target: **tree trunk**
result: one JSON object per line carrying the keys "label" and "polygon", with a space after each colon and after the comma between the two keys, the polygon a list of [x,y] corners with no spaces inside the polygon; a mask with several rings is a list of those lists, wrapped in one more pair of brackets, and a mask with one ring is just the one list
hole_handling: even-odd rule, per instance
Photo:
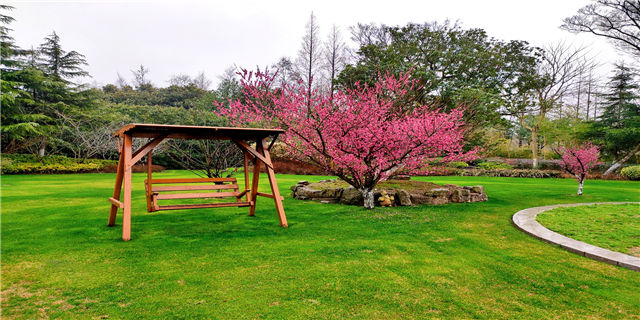
{"label": "tree trunk", "polygon": [[606,176],[610,175],[612,173],[637,153],[640,151],[640,145],[637,145],[636,147],[619,160],[613,163],[613,165],[606,170],[603,175]]}
{"label": "tree trunk", "polygon": [[583,193],[583,189],[584,179],[580,179],[579,182],[579,186],[578,190],[577,195],[581,196]]}
{"label": "tree trunk", "polygon": [[373,189],[362,188],[360,190],[363,196],[364,202],[364,208],[371,209],[375,208],[375,202]]}
{"label": "tree trunk", "polygon": [[534,126],[531,131],[531,147],[530,145],[532,152],[532,168],[537,170],[538,166],[538,144],[537,140],[538,136],[538,130],[537,126]]}
{"label": "tree trunk", "polygon": [[40,157],[44,157],[45,153],[46,145],[46,137],[43,136],[41,139],[41,142],[38,154],[39,154]]}

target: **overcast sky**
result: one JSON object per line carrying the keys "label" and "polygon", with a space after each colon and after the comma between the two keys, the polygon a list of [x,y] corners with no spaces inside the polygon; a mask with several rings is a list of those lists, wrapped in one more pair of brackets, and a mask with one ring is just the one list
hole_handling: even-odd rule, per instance
{"label": "overcast sky", "polygon": [[430,21],[459,20],[463,28],[484,28],[491,37],[506,40],[525,40],[537,46],[563,41],[579,46],[589,46],[592,55],[605,64],[614,62],[622,58],[608,42],[587,34],[575,35],[559,29],[563,18],[575,14],[578,9],[590,3],[586,0],[548,0],[526,1],[513,0],[383,1],[262,1],[258,0],[196,1],[23,1],[7,1],[16,9],[10,14],[17,19],[12,26],[17,44],[26,48],[37,47],[54,29],[60,37],[64,49],[77,51],[85,55],[89,63],[88,70],[93,78],[87,80],[102,85],[115,82],[118,73],[128,79],[132,78],[130,70],[143,63],[151,70],[149,76],[155,86],[166,86],[171,75],[179,73],[194,75],[202,71],[217,84],[217,76],[233,65],[249,68],[271,65],[283,56],[296,56],[309,14],[313,11],[317,17],[323,38],[334,24],[341,28],[345,39],[349,38],[348,27],[360,23],[376,22],[391,25],[403,25],[409,22],[421,23]]}

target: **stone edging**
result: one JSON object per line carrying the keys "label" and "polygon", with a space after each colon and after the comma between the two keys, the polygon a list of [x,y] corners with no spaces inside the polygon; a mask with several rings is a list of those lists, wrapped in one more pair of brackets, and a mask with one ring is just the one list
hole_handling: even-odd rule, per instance
{"label": "stone edging", "polygon": [[519,211],[513,215],[512,220],[516,227],[528,234],[547,242],[559,245],[564,249],[589,258],[630,269],[636,271],[640,271],[640,258],[602,248],[569,238],[546,228],[536,221],[536,216],[540,213],[552,209],[560,207],[570,207],[586,205],[609,204],[638,204],[639,202],[601,202],[599,203],[583,203],[565,204],[535,207],[526,209]]}

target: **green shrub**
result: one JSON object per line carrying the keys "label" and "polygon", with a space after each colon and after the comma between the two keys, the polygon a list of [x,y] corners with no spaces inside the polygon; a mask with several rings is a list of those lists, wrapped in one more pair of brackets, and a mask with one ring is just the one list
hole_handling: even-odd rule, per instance
{"label": "green shrub", "polygon": [[76,159],[63,156],[49,156],[41,157],[33,155],[19,154],[3,154],[0,166],[0,173],[5,174],[41,174],[64,173],[72,173],[95,172],[101,171],[105,166],[117,163],[116,161],[112,160],[88,159]]}
{"label": "green shrub", "polygon": [[633,166],[629,166],[624,168],[620,171],[620,175],[630,180],[640,180],[640,165],[637,165]]}
{"label": "green shrub", "polygon": [[451,162],[447,164],[447,167],[454,168],[458,168],[460,169],[465,168],[469,166],[470,165],[465,162],[458,161],[456,162]]}
{"label": "green shrub", "polygon": [[507,170],[495,169],[491,170],[481,169],[472,169],[470,170],[464,170],[460,171],[460,176],[478,176],[501,177],[510,177],[533,178],[557,178],[562,176],[560,171],[525,169],[513,169]]}
{"label": "green shrub", "polygon": [[489,161],[485,162],[482,162],[478,164],[478,168],[480,169],[487,170],[508,170],[513,169],[512,166],[506,163],[497,162],[493,161]]}

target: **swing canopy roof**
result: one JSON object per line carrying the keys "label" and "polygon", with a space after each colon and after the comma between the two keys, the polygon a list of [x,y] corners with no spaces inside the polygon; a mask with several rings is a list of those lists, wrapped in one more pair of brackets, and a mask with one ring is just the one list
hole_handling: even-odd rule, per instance
{"label": "swing canopy roof", "polygon": [[276,137],[286,131],[278,129],[241,128],[235,127],[190,126],[182,125],[141,124],[134,123],[123,126],[113,135],[120,137],[126,134],[132,137],[145,138],[154,138],[159,136],[163,136],[174,139],[200,139],[223,140],[231,140],[235,139],[244,140],[260,140],[269,137]]}

